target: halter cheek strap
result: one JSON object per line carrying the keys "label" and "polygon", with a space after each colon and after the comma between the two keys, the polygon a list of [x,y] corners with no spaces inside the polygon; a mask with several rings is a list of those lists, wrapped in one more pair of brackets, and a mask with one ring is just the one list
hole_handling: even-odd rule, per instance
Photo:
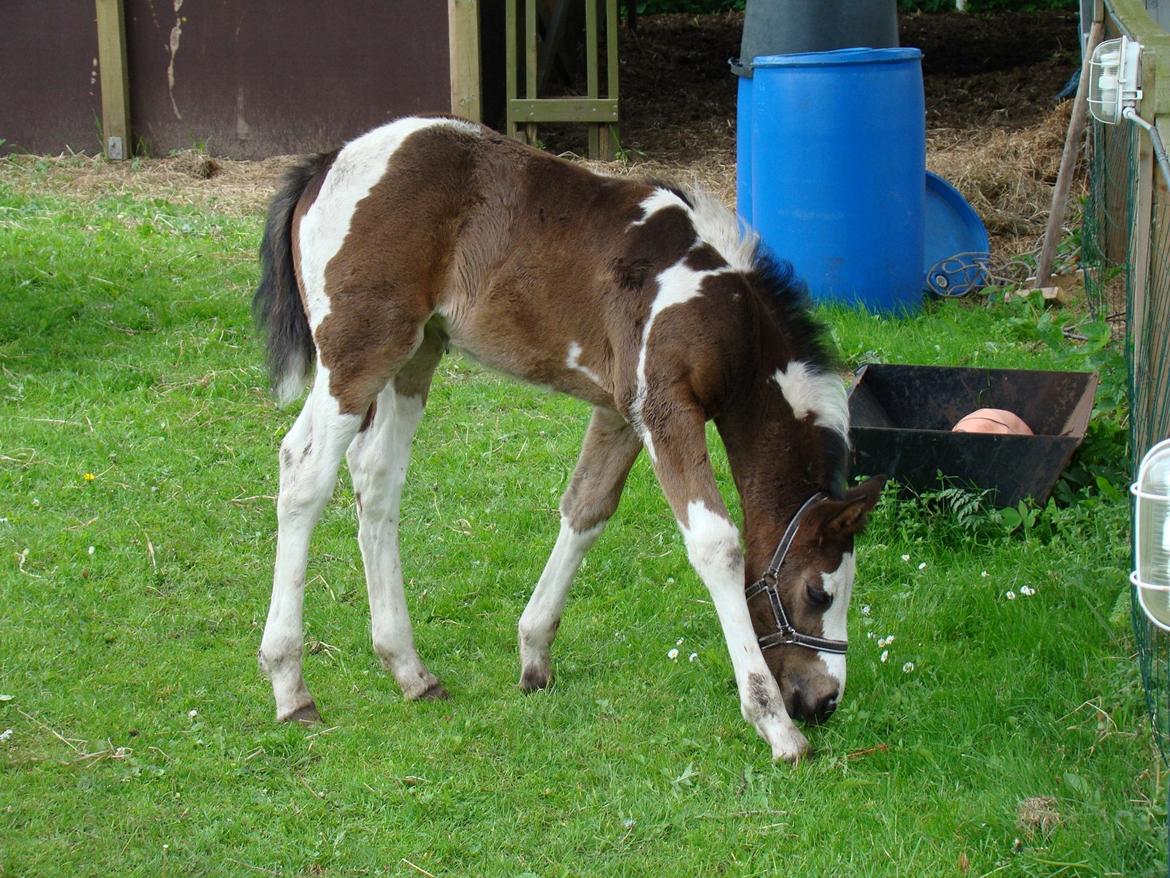
{"label": "halter cheek strap", "polygon": [[809,509],[829,496],[823,492],[817,492],[806,500],[790,521],[768,568],[761,579],[746,588],[746,599],[750,600],[761,593],[767,595],[774,617],[777,631],[760,637],[758,641],[762,650],[784,645],[796,645],[822,652],[844,655],[847,650],[847,642],[804,634],[796,630],[791,623],[783,605],[778,586],[778,576],[788,553],[795,539],[802,521]]}

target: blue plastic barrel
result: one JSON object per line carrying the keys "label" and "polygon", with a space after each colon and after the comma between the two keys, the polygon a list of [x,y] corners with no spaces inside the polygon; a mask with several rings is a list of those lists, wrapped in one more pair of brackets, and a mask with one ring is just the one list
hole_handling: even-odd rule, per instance
{"label": "blue plastic barrel", "polygon": [[920,51],[912,48],[864,49],[756,57],[752,63],[754,77],[739,79],[739,98],[737,143],[739,212],[776,256],[791,261],[815,299],[859,304],[875,312],[911,311],[921,306],[925,180],[925,115]]}
{"label": "blue plastic barrel", "polygon": [[753,106],[751,98],[753,81],[750,76],[740,75],[738,79],[737,108],[737,206],[740,216],[749,226],[753,226],[752,202],[751,195],[752,190],[751,133],[753,128],[752,113]]}

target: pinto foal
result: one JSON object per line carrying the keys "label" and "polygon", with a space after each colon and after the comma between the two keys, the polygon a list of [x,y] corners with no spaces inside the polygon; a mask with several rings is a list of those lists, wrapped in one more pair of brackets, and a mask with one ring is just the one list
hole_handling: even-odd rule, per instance
{"label": "pinto foal", "polygon": [[[550,683],[550,649],[574,573],[616,508],[628,471],[644,447],[683,535],[690,561],[710,593],[730,651],[743,715],[769,744],[774,758],[796,760],[809,750],[791,717],[820,721],[834,710],[845,685],[846,614],[854,578],[853,539],[879,495],[877,480],[845,490],[848,405],[823,337],[789,274],[764,257],[730,213],[711,199],[666,186],[602,176],[508,140],[487,128],[451,118],[403,118],[294,168],[272,204],[262,245],[263,279],[252,304],[267,337],[271,376],[279,398],[291,402],[313,374],[307,402],[281,445],[277,551],[272,598],[259,658],[273,685],[278,720],[319,720],[302,675],[302,607],[309,538],[333,488],[343,455],[352,473],[372,620],[373,647],[409,699],[447,697],[414,648],[399,559],[397,519],[412,438],[421,418],[434,368],[450,344],[490,367],[580,398],[594,406],[576,470],[561,503],[560,534],[518,626],[522,689],[536,690]],[[744,512],[745,548],[724,504],[709,464],[704,423],[713,418],[725,444]]]}

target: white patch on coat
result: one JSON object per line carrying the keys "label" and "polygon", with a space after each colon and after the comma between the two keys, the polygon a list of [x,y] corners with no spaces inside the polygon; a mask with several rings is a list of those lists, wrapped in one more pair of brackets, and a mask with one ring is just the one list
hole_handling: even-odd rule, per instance
{"label": "white patch on coat", "polygon": [[684,200],[675,192],[663,187],[656,187],[639,205],[643,211],[642,218],[631,223],[631,228],[644,225],[657,211],[674,207],[681,208],[689,213],[690,209]]}
{"label": "white patch on coat", "polygon": [[572,341],[569,345],[568,352],[566,358],[566,367],[582,374],[592,382],[600,387],[604,387],[601,377],[591,369],[580,363],[580,356],[583,351],[581,346],[577,341]]}
{"label": "white patch on coat", "polygon": [[730,271],[727,267],[706,271],[695,271],[681,261],[659,273],[657,278],[658,292],[652,304],[644,326],[636,374],[637,386],[635,398],[631,410],[633,424],[638,431],[652,460],[657,460],[652,438],[642,419],[642,411],[648,391],[646,366],[652,329],[659,315],[668,308],[683,304],[701,295],[702,283],[706,278]]}
{"label": "white patch on coat", "polygon": [[699,238],[713,247],[735,271],[750,272],[754,268],[759,242],[758,235],[744,226],[736,215],[714,196],[701,190],[688,193],[695,207],[691,212],[691,219]]}
{"label": "white patch on coat", "polygon": [[759,243],[758,235],[741,224],[737,216],[713,195],[701,190],[687,191],[685,199],[670,189],[659,187],[640,203],[644,217],[631,223],[631,227],[643,225],[659,210],[675,207],[683,209],[690,220],[697,236],[696,246],[700,243],[710,244],[734,270],[747,272],[753,270]]}
{"label": "white patch on coat", "polygon": [[[847,614],[852,592],[856,569],[855,557],[853,551],[842,554],[841,563],[835,571],[822,573],[823,590],[834,599],[822,617],[822,634],[825,638],[848,642]],[[828,674],[838,681],[838,702],[843,698],[846,679],[846,656],[821,652],[817,655],[826,666]]]}
{"label": "white patch on coat", "polygon": [[680,523],[690,562],[705,583],[729,581],[742,592],[744,579],[743,560],[737,527],[723,515],[712,511],[702,501],[694,500],[687,505],[687,523]]}
{"label": "white patch on coat", "polygon": [[452,119],[407,117],[370,131],[350,142],[340,151],[328,172],[317,198],[302,220],[299,235],[302,277],[305,287],[310,325],[314,332],[329,312],[330,307],[325,284],[326,267],[343,246],[358,205],[386,174],[391,158],[410,135],[429,128],[447,127],[479,136],[480,129],[468,122]]}
{"label": "white patch on coat", "polygon": [[833,373],[821,371],[804,361],[795,360],[788,363],[787,369],[778,369],[773,377],[797,419],[802,420],[810,414],[815,415],[814,424],[836,431],[848,445],[849,440],[849,415],[847,395],[843,381]]}

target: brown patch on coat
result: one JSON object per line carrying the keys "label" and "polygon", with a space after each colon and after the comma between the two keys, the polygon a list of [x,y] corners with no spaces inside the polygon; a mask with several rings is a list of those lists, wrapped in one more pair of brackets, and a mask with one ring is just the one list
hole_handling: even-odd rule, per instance
{"label": "brown patch on coat", "polygon": [[318,327],[315,338],[322,363],[330,369],[330,391],[344,414],[363,414],[390,378],[412,357],[422,341],[423,329],[447,284],[461,228],[479,200],[472,180],[474,136],[447,126],[424,129],[405,138],[389,160],[387,173],[356,206],[344,244],[326,265],[325,284],[331,310]]}
{"label": "brown patch on coat", "polygon": [[727,266],[726,260],[712,245],[704,243],[690,251],[686,256],[685,265],[693,271],[710,271],[719,269]]}
{"label": "brown patch on coat", "polygon": [[595,407],[572,479],[561,500],[561,512],[574,530],[582,532],[608,520],[616,510],[628,474],[641,448],[641,440],[623,417],[610,410]]}

